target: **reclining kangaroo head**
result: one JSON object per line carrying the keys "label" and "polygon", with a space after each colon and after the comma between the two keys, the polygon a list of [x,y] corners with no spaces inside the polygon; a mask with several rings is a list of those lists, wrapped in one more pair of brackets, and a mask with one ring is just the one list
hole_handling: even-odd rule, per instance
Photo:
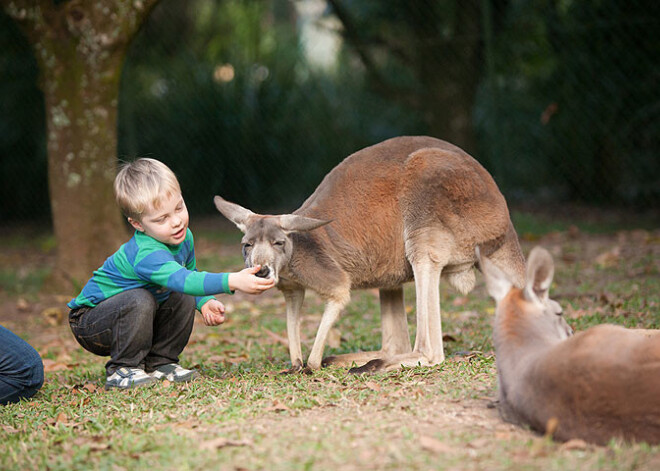
{"label": "reclining kangaroo head", "polygon": [[549,290],[554,274],[554,263],[552,257],[548,251],[540,247],[535,247],[530,253],[527,265],[526,276],[526,286],[521,290],[516,288],[506,274],[487,258],[477,254],[486,283],[487,291],[495,300],[497,304],[496,317],[496,324],[501,325],[534,323],[528,329],[540,333],[544,338],[562,340],[572,335],[572,330],[564,319],[561,306],[555,301],[549,298]]}
{"label": "reclining kangaroo head", "polygon": [[269,277],[278,282],[280,274],[290,261],[293,250],[293,243],[291,239],[291,233],[310,231],[329,223],[331,221],[322,220],[290,214],[284,215],[259,215],[237,204],[229,202],[219,196],[215,196],[214,201],[216,207],[224,216],[235,224],[244,234],[242,241],[242,252],[246,267],[261,265],[261,269],[256,275],[264,278]]}

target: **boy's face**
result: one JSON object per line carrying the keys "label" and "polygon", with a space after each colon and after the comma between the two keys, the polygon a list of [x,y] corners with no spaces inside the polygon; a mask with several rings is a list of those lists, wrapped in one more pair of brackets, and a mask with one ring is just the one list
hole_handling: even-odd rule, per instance
{"label": "boy's face", "polygon": [[163,199],[158,209],[151,207],[143,213],[141,220],[139,221],[129,217],[128,221],[135,229],[144,233],[163,243],[170,245],[177,245],[183,242],[186,236],[189,221],[189,217],[186,206],[181,194],[177,193]]}

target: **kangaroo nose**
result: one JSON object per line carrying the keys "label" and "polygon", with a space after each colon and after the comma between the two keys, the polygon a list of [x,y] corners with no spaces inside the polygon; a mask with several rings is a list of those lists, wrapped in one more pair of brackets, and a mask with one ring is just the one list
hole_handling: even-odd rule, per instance
{"label": "kangaroo nose", "polygon": [[262,266],[260,270],[254,275],[258,277],[265,278],[269,276],[270,270],[268,266]]}

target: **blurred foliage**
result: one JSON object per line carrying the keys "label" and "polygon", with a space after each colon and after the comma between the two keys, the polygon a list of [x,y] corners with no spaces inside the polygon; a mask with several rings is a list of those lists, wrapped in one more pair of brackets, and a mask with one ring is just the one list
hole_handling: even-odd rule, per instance
{"label": "blurred foliage", "polygon": [[0,217],[4,220],[8,218],[35,219],[49,214],[49,199],[47,183],[47,168],[45,130],[45,114],[43,98],[36,85],[38,73],[37,66],[27,41],[22,37],[13,21],[0,12],[0,101],[2,105],[0,113],[0,198],[2,202],[0,206]]}
{"label": "blurred foliage", "polygon": [[[218,194],[258,211],[295,209],[337,162],[356,150],[396,135],[429,134],[463,145],[489,169],[510,201],[583,201],[608,205],[653,206],[660,201],[660,162],[655,155],[660,146],[660,98],[657,85],[660,74],[660,10],[653,0],[481,0],[411,1],[303,0],[161,0],[131,47],[124,66],[119,106],[118,147],[120,160],[149,155],[168,163],[179,176],[189,208],[193,214],[213,213],[212,195]],[[0,164],[3,220],[31,220],[49,215],[43,101],[37,86],[37,66],[25,40],[4,14],[0,14],[0,94],[4,109],[0,116]],[[330,57],[320,39],[337,46]]]}
{"label": "blurred foliage", "polygon": [[647,207],[657,204],[660,197],[660,162],[656,157],[660,144],[660,95],[657,85],[660,74],[660,11],[651,0],[540,1],[510,3],[506,23],[494,43],[493,64],[488,80],[482,82],[477,107],[477,120],[483,153],[494,166],[498,183],[524,197],[532,197],[544,193],[555,199]]}
{"label": "blurred foliage", "polygon": [[[418,123],[403,110],[364,90],[359,75],[325,73],[312,68],[303,53],[299,41],[295,15],[290,2],[280,1],[238,2],[186,2],[166,0],[159,4],[147,26],[135,42],[124,71],[120,110],[119,155],[152,155],[168,163],[178,174],[191,212],[212,211],[212,195],[217,194],[249,206],[261,208],[286,207],[292,209],[312,191],[326,172],[344,157],[357,149],[400,133],[413,131]],[[163,37],[167,38],[156,52],[153,45]],[[166,32],[173,30],[180,32],[176,37]],[[170,58],[164,67],[163,55]]]}

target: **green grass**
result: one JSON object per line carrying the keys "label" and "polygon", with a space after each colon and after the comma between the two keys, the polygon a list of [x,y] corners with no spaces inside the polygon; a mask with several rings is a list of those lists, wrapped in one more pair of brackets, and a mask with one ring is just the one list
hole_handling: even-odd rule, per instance
{"label": "green grass", "polygon": [[[164,469],[169,470],[227,469],[270,470],[446,469],[597,470],[659,469],[660,447],[614,442],[605,447],[576,444],[574,449],[501,421],[490,404],[496,398],[497,378],[491,335],[494,302],[487,297],[479,274],[478,285],[472,293],[463,297],[443,286],[441,292],[446,362],[430,368],[419,367],[368,376],[353,376],[342,368],[328,368],[310,375],[280,373],[289,366],[288,350],[276,337],[286,337],[284,302],[280,294],[248,299],[224,297],[223,301],[232,308],[225,325],[215,329],[196,324],[191,341],[181,357],[183,365],[198,367],[202,377],[188,385],[162,384],[136,391],[104,391],[104,361],[77,346],[66,325],[50,326],[39,318],[39,312],[22,312],[10,326],[36,346],[50,367],[43,389],[30,400],[0,408],[0,470]],[[537,240],[554,252],[557,267],[553,295],[564,307],[570,324],[578,331],[603,322],[660,329],[660,279],[656,257],[660,238],[651,236],[644,244],[600,232],[598,237],[582,234],[578,238],[562,233]],[[378,300],[374,291],[355,292],[346,311],[336,326],[342,341],[336,348],[326,347],[326,355],[380,347]],[[234,270],[243,267],[240,255],[227,250],[227,245],[238,247],[235,235],[195,235],[212,246],[199,254],[198,266],[204,270]],[[37,296],[46,265],[29,264],[20,275],[8,268],[0,272],[5,307],[27,292]],[[323,306],[319,298],[309,292],[304,305],[303,354],[308,355]],[[407,285],[405,293],[412,342],[415,334],[414,288]],[[619,245],[622,255],[608,266],[599,266],[595,258]],[[551,229],[545,222],[527,218],[531,233],[539,234]]]}
{"label": "green grass", "polygon": [[532,240],[545,234],[556,232],[561,232],[576,228],[580,231],[591,234],[606,234],[624,230],[639,229],[652,230],[657,228],[657,215],[645,215],[621,210],[617,213],[598,209],[592,210],[568,206],[564,207],[559,206],[543,208],[543,212],[535,212],[511,210],[511,219],[520,237],[526,237]]}
{"label": "green grass", "polygon": [[3,291],[12,296],[34,296],[38,294],[42,287],[44,282],[50,273],[50,268],[39,268],[27,271],[16,271],[14,268],[0,268],[0,292]]}

